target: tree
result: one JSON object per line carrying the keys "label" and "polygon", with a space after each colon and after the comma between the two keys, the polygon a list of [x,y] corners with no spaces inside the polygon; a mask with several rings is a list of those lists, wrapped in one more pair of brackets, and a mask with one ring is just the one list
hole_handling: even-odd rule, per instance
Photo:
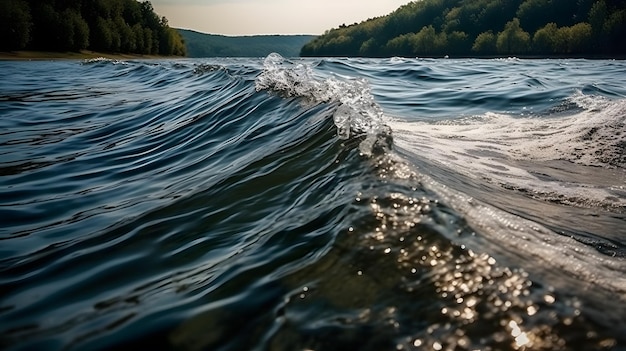
{"label": "tree", "polygon": [[87,48],[89,44],[89,37],[90,33],[88,25],[78,12],[75,10],[69,8],[60,13],[58,20],[59,30],[61,35],[59,37],[58,48],[65,50],[70,50],[75,51]]}
{"label": "tree", "polygon": [[527,52],[529,50],[530,40],[530,35],[521,28],[519,19],[515,18],[506,24],[504,30],[498,34],[496,45],[498,53],[509,54],[518,54]]}
{"label": "tree", "polygon": [[431,25],[422,28],[418,33],[411,37],[411,44],[414,54],[419,55],[431,55],[439,52],[439,51],[442,46],[436,33],[434,27]]}
{"label": "tree", "polygon": [[616,11],[612,13],[607,20],[604,25],[604,31],[606,34],[606,39],[608,42],[608,52],[621,53],[621,54],[626,53],[626,10],[622,9],[623,10]]}
{"label": "tree", "polygon": [[608,16],[608,9],[606,4],[603,0],[595,2],[589,12],[589,22],[592,28],[594,35],[598,38],[603,34],[604,28],[604,24]]}
{"label": "tree", "polygon": [[591,47],[593,35],[592,32],[592,28],[590,24],[582,22],[575,25],[569,27],[568,53],[572,53],[577,54],[588,52]]}
{"label": "tree", "polygon": [[407,33],[409,34],[404,34],[396,37],[388,41],[385,47],[385,51],[393,55],[400,56],[413,56],[414,50],[411,45],[412,37],[416,35],[415,33]]}
{"label": "tree", "polygon": [[170,39],[173,44],[171,51],[171,54],[177,56],[186,56],[187,54],[187,50],[185,44],[185,42],[182,36],[177,30],[170,28],[168,28],[169,35],[171,36],[171,39]]}
{"label": "tree", "polygon": [[134,39],[135,37],[135,49],[137,53],[143,54],[147,53],[146,50],[146,46],[144,40],[144,31],[141,25],[142,24],[136,23],[132,28]]}
{"label": "tree", "polygon": [[497,47],[497,37],[492,31],[488,31],[480,34],[476,38],[472,47],[472,51],[480,54],[487,55],[491,55],[496,53]]}
{"label": "tree", "polygon": [[143,35],[144,47],[145,49],[143,53],[146,54],[156,54],[158,51],[158,45],[155,49],[154,45],[155,41],[154,40],[154,36],[152,30],[148,28],[144,28],[143,31]]}
{"label": "tree", "polygon": [[116,22],[113,18],[109,18],[106,22],[106,26],[108,27],[111,34],[111,44],[108,51],[115,52],[121,52],[122,38],[122,36],[117,27]]}
{"label": "tree", "polygon": [[472,41],[469,40],[469,36],[464,32],[457,31],[453,31],[453,32],[447,35],[447,52],[450,54],[462,54],[468,52],[471,48]]}
{"label": "tree", "polygon": [[20,0],[0,0],[0,37],[5,38],[0,43],[0,50],[17,50],[25,48],[31,40],[32,22],[29,4]]}
{"label": "tree", "polygon": [[555,42],[557,35],[558,28],[555,23],[551,22],[546,25],[535,32],[532,42],[533,50],[538,53],[545,54],[550,54],[556,52]]}
{"label": "tree", "polygon": [[374,56],[378,55],[378,49],[379,45],[376,39],[375,38],[371,38],[363,42],[363,43],[359,49],[359,55],[362,56]]}
{"label": "tree", "polygon": [[130,26],[134,26],[136,24],[140,23],[142,15],[141,12],[141,4],[134,0],[126,1],[123,11],[123,18],[126,23]]}
{"label": "tree", "polygon": [[108,24],[107,20],[99,16],[96,21],[95,28],[91,32],[91,48],[98,51],[108,51],[112,49],[113,38],[111,29]]}
{"label": "tree", "polygon": [[160,22],[159,18],[154,11],[152,4],[148,0],[141,3],[140,7],[141,19],[141,23],[144,28],[148,28],[154,30],[160,26]]}
{"label": "tree", "polygon": [[33,4],[32,12],[33,18],[33,37],[32,46],[44,50],[55,50],[59,43],[60,34],[59,31],[59,16],[53,6],[47,3],[41,3],[37,4]]}
{"label": "tree", "polygon": [[135,0],[0,0],[0,50],[10,50],[26,48],[57,51],[89,49],[113,52],[179,55],[187,51],[182,37],[170,27],[165,17],[159,18],[148,0],[140,3]]}
{"label": "tree", "polygon": [[116,17],[114,21],[116,30],[119,34],[120,38],[120,51],[126,53],[131,53],[136,52],[137,48],[136,38],[135,33],[122,17]]}
{"label": "tree", "polygon": [[536,31],[544,24],[554,19],[554,13],[552,13],[551,4],[551,0],[525,0],[519,7],[516,13],[516,18],[519,18],[521,23],[532,32]]}

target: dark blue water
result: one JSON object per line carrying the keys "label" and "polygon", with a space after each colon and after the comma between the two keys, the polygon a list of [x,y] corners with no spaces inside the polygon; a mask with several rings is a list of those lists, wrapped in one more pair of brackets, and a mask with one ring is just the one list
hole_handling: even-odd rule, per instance
{"label": "dark blue water", "polygon": [[137,61],[0,62],[0,348],[8,350],[511,350],[626,350],[626,63],[622,61],[478,59],[285,59],[272,54],[264,59],[216,59]]}

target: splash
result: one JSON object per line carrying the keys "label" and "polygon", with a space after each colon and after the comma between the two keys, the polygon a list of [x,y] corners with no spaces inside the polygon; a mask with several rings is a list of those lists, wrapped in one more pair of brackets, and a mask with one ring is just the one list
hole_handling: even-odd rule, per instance
{"label": "splash", "polygon": [[300,98],[308,104],[333,103],[338,105],[333,115],[333,120],[337,128],[337,134],[340,139],[348,139],[353,137],[366,136],[360,144],[360,150],[363,154],[371,155],[381,136],[389,137],[390,133],[383,121],[383,110],[374,100],[368,83],[364,78],[340,79],[333,77],[323,79],[314,76],[311,65],[291,62],[278,54],[274,53],[267,56],[264,62],[264,71],[256,78],[256,90],[261,91],[265,90],[273,92],[285,97],[291,97]]}

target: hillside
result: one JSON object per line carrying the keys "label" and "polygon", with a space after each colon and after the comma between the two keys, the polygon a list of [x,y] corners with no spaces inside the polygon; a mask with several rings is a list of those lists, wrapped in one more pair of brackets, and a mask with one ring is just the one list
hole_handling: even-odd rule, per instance
{"label": "hillside", "polygon": [[424,0],[410,2],[388,15],[367,20],[357,24],[330,29],[304,46],[300,52],[301,56],[368,56],[377,57],[400,56],[441,56],[445,55],[468,56],[512,55],[569,56],[587,57],[598,56],[622,56],[626,54],[626,2],[622,0]]}
{"label": "hillside", "polygon": [[307,35],[266,35],[244,36],[229,36],[206,34],[190,30],[178,29],[186,44],[188,57],[263,57],[273,52],[275,52],[285,57],[293,57],[298,56],[303,45],[313,39],[315,36]]}

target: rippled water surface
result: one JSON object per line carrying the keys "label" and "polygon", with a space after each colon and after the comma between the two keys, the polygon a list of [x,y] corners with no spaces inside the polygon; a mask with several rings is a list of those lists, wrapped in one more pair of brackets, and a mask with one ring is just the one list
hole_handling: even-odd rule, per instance
{"label": "rippled water surface", "polygon": [[274,54],[266,58],[123,61],[0,62],[0,348],[8,350],[514,350],[625,350],[626,344],[626,65],[624,61],[477,59],[286,59]]}

